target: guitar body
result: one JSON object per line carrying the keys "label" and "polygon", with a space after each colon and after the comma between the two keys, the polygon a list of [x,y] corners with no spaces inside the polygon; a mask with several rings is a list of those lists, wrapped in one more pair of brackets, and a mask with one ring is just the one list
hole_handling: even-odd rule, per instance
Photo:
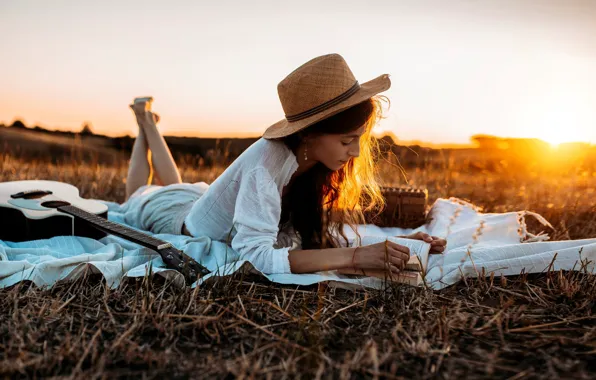
{"label": "guitar body", "polygon": [[[77,188],[69,184],[59,182],[42,180],[28,180],[0,183],[0,240],[15,242],[50,238],[56,236],[70,235],[87,237],[97,239],[104,237],[106,233],[93,227],[81,220],[70,215],[60,212],[54,208],[44,207],[43,203],[59,199],[66,200],[71,204],[100,217],[107,219],[107,206],[100,202],[81,198]],[[41,195],[39,194],[15,199],[10,196],[16,193],[38,190],[51,190],[52,194]]]}

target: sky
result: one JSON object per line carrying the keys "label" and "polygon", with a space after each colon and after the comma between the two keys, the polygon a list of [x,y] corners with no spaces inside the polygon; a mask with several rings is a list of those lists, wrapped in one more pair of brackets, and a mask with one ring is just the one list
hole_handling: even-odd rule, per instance
{"label": "sky", "polygon": [[538,137],[550,142],[584,141],[596,143],[596,0],[481,0],[417,1],[395,0],[207,1],[124,1],[61,1],[0,0],[0,123],[9,124],[16,119],[51,129],[79,130],[84,122],[90,122],[95,132],[114,136],[137,133],[138,128],[128,105],[135,96],[154,96],[153,110],[161,115],[160,129],[164,134],[211,137],[260,136],[267,127],[285,117],[277,93],[277,84],[298,66],[317,56],[330,53],[342,54],[360,84],[386,73],[391,75],[392,87],[384,93],[392,102],[376,132],[390,131],[400,140],[417,140],[435,143],[467,143],[474,133],[514,137]]}

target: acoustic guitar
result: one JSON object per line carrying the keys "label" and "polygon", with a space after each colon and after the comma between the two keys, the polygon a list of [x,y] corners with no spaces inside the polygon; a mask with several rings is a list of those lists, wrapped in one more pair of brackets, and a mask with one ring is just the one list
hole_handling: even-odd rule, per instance
{"label": "acoustic guitar", "polygon": [[108,211],[106,205],[98,201],[80,198],[78,188],[69,184],[54,181],[38,180],[0,182],[0,240],[16,242],[49,238],[62,235],[79,236],[99,239],[109,234],[115,235],[153,250],[159,253],[167,267],[178,271],[183,274],[187,283],[193,283],[201,276],[207,275],[210,271],[170,243],[124,225],[107,220]]}

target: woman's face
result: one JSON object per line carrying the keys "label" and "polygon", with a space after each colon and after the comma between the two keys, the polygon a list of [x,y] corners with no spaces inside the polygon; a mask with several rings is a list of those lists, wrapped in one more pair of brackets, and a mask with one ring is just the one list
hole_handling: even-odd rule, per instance
{"label": "woman's face", "polygon": [[360,139],[365,132],[367,127],[363,126],[355,130],[344,134],[326,134],[308,138],[306,142],[308,159],[318,161],[322,163],[331,170],[339,170],[351,159],[359,156],[360,150]]}

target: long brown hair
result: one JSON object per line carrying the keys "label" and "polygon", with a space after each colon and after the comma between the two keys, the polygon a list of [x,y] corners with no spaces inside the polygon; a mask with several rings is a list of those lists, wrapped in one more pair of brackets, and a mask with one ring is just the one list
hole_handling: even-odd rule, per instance
{"label": "long brown hair", "polygon": [[382,95],[377,95],[310,126],[304,130],[281,139],[292,151],[296,152],[302,140],[307,136],[326,134],[346,134],[365,125],[365,131],[360,139],[360,157],[350,159],[341,169],[334,171],[319,162],[306,172],[296,178],[282,200],[281,223],[290,223],[300,236],[302,241],[302,249],[329,248],[342,246],[335,236],[342,236],[347,245],[348,240],[343,231],[345,223],[349,225],[359,237],[355,225],[364,222],[363,211],[383,209],[384,203],[377,180],[377,170],[375,161],[378,156],[378,142],[372,135],[372,129],[383,116],[381,100],[389,102],[388,98]]}

